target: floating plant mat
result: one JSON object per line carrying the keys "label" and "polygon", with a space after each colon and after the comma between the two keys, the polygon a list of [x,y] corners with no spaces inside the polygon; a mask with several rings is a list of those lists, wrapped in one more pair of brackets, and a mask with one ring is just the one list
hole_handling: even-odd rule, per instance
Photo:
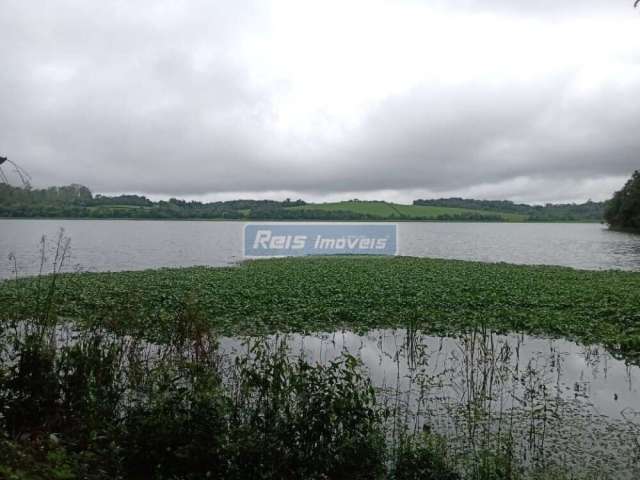
{"label": "floating plant mat", "polygon": [[[426,430],[444,435],[460,462],[488,451],[505,452],[530,469],[559,465],[581,474],[597,473],[608,478],[625,479],[640,478],[640,368],[615,358],[602,347],[579,345],[570,341],[515,334],[472,333],[455,337],[435,337],[401,329],[381,329],[362,335],[347,331],[309,335],[291,334],[266,337],[273,345],[283,341],[291,354],[310,362],[327,363],[346,353],[360,359],[379,392],[379,398],[391,412],[389,421],[397,423],[397,429]],[[231,357],[248,352],[247,338],[222,337],[219,349]]]}

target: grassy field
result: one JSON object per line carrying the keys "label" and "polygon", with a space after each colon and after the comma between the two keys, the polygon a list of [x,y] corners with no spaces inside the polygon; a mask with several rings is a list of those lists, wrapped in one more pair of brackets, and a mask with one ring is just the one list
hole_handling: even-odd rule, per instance
{"label": "grassy field", "polygon": [[499,215],[505,221],[525,221],[527,216],[518,214],[490,211],[476,210],[446,207],[437,207],[413,205],[406,205],[380,201],[345,201],[344,202],[313,204],[291,208],[295,209],[310,210],[337,211],[342,211],[379,216],[388,219],[393,218],[404,219],[419,218],[430,218],[437,219],[438,216],[445,215],[455,216],[458,215],[476,215],[480,214],[491,215]]}
{"label": "grassy field", "polygon": [[[424,330],[437,333],[453,333],[480,326],[502,331],[520,331],[568,337],[588,342],[600,342],[631,357],[637,357],[640,349],[640,273],[614,271],[598,272],[546,266],[527,266],[413,258],[314,257],[309,258],[250,261],[236,267],[164,269],[132,272],[67,274],[58,279],[54,310],[60,316],[80,318],[124,332],[142,332],[147,337],[161,339],[170,335],[177,312],[188,311],[202,316],[211,327],[224,334],[248,334],[281,331],[329,331],[341,328],[364,329],[389,326],[405,327],[410,320]],[[18,283],[6,282],[0,289],[1,316],[28,315],[38,297],[38,279],[22,279]]]}
{"label": "grassy field", "polygon": [[[140,209],[149,208],[136,205],[119,205],[115,204],[117,205],[108,205],[107,208],[115,210],[127,210],[134,209],[132,210]],[[104,206],[87,206],[89,207],[85,207],[90,211],[92,211],[99,210],[100,208],[104,208]]]}

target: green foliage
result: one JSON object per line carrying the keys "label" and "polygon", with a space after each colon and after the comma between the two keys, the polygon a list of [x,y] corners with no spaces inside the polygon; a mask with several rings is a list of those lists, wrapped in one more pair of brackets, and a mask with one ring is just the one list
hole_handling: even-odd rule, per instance
{"label": "green foliage", "polygon": [[605,215],[605,219],[611,228],[625,230],[640,231],[640,171],[635,171],[623,188],[615,193],[613,197],[607,204]]}
{"label": "green foliage", "polygon": [[109,338],[102,333],[91,332],[78,338],[76,342],[59,350],[55,373],[57,377],[59,393],[59,407],[65,416],[55,431],[64,432],[72,430],[78,442],[85,446],[95,442],[97,448],[101,442],[97,442],[96,432],[108,431],[110,425],[104,420],[113,418],[118,415],[118,409],[125,393],[124,367],[125,363],[126,344]]}
{"label": "green foliage", "polygon": [[144,196],[132,195],[123,195],[112,197],[100,195],[93,196],[87,187],[75,185],[37,190],[14,187],[0,183],[0,217],[30,218],[44,217],[95,218],[166,219],[238,219],[246,217],[248,212],[257,211],[255,218],[262,218],[265,214],[276,215],[280,212],[286,212],[289,207],[305,204],[300,200],[293,202],[288,200],[283,202],[243,200],[204,203],[195,201],[189,202],[173,198],[168,201],[153,202]]}
{"label": "green foliage", "polygon": [[29,218],[45,217],[72,218],[177,219],[195,219],[312,220],[335,221],[361,220],[384,221],[481,221],[485,222],[508,221],[598,221],[602,219],[603,203],[590,202],[580,205],[554,205],[538,206],[520,205],[505,201],[489,201],[457,199],[416,200],[412,206],[380,201],[362,201],[356,200],[332,203],[308,204],[303,201],[241,200],[210,202],[187,201],[174,198],[164,201],[154,202],[143,196],[135,195],[121,195],[112,197],[92,194],[85,186],[74,185],[37,190],[0,184],[0,217]]}
{"label": "green foliage", "polygon": [[10,366],[7,373],[3,376],[0,394],[0,409],[3,413],[5,426],[7,433],[12,436],[17,436],[26,432],[52,427],[59,414],[59,406],[57,401],[61,397],[55,367],[55,349],[39,334],[28,333],[23,339],[16,339],[11,350],[19,352],[17,361]]}
{"label": "green foliage", "polygon": [[292,210],[303,211],[308,215],[318,215],[318,212],[323,212],[327,215],[347,214],[366,219],[379,220],[403,220],[426,221],[522,221],[527,218],[521,215],[506,213],[494,210],[476,210],[454,207],[414,205],[404,205],[380,201],[367,201],[353,200],[343,202],[316,204],[310,204],[293,208]]}
{"label": "green foliage", "polygon": [[[64,448],[51,440],[47,440],[34,444],[27,444],[23,442],[18,442],[4,437],[0,435],[0,478],[7,480],[73,480],[81,478],[91,479],[98,478],[85,472],[81,466],[77,464]],[[81,471],[83,476],[78,475]]]}
{"label": "green foliage", "polygon": [[394,466],[393,477],[396,480],[460,480],[461,478],[448,463],[447,458],[446,444],[443,440],[436,436],[431,434],[425,434],[421,436],[404,438],[400,445],[396,461]]}
{"label": "green foliage", "polygon": [[126,411],[126,416],[117,440],[122,454],[122,468],[129,478],[202,478],[206,477],[223,478],[230,465],[224,450],[229,448],[225,443],[229,433],[226,424],[230,401],[221,387],[217,371],[199,368],[197,364],[187,365],[166,365],[149,373],[154,377],[146,380],[143,392],[146,399],[135,404]]}
{"label": "green foliage", "polygon": [[312,365],[289,358],[284,347],[258,341],[250,348],[252,354],[222,365],[213,336],[199,330],[197,318],[189,314],[176,321],[191,338],[175,335],[166,345],[141,347],[137,341],[90,329],[64,337],[62,327],[24,320],[7,330],[3,324],[3,339],[11,341],[11,355],[2,357],[8,364],[15,364],[0,381],[0,472],[4,478],[26,479],[119,478],[213,479],[279,478],[308,479],[373,479],[382,476],[386,452],[382,423],[373,388],[360,370],[360,363],[348,355],[328,365]]}
{"label": "green foliage", "polygon": [[92,195],[89,189],[85,186],[74,184],[68,186],[56,187],[51,187],[44,189],[36,190],[29,188],[14,187],[5,183],[0,183],[0,205],[12,205],[19,204],[26,205],[37,204],[60,205],[88,205],[92,200]]}
{"label": "green foliage", "polygon": [[[178,313],[190,310],[200,315],[200,322],[224,334],[255,334],[280,331],[327,331],[346,327],[359,330],[390,326],[404,326],[407,316],[415,316],[418,328],[431,333],[455,333],[482,325],[497,331],[522,331],[575,338],[592,343],[605,343],[613,350],[637,358],[640,353],[640,273],[618,271],[584,271],[561,267],[513,265],[400,257],[388,258],[354,257],[310,257],[251,261],[235,267],[217,268],[200,267],[112,273],[87,273],[60,275],[52,314],[75,318],[122,333],[139,334],[151,339],[164,341],[175,333]],[[38,278],[5,282],[0,289],[0,319],[15,316],[29,317],[37,308]]]}
{"label": "green foliage", "polygon": [[478,200],[458,198],[444,198],[442,199],[419,199],[412,202],[416,206],[428,206],[432,208],[454,208],[483,211],[497,211],[506,214],[519,216],[521,221],[539,221],[543,222],[556,221],[602,221],[605,203],[588,201],[582,204],[550,204],[534,206],[525,204],[517,204],[513,202],[504,200]]}
{"label": "green foliage", "polygon": [[385,447],[380,415],[376,406],[376,397],[369,380],[364,377],[355,358],[348,355],[326,365],[310,365],[303,361],[290,361],[282,343],[271,349],[260,343],[253,347],[251,357],[243,357],[237,361],[239,380],[240,402],[234,406],[238,413],[234,417],[234,431],[238,436],[233,438],[236,455],[235,465],[252,465],[241,472],[230,472],[231,476],[237,478],[257,478],[265,476],[269,478],[286,478],[298,471],[302,478],[369,479],[378,478],[382,473]]}
{"label": "green foliage", "polygon": [[500,452],[482,451],[479,455],[479,461],[475,467],[475,477],[479,480],[517,480],[521,478],[514,465],[513,458]]}

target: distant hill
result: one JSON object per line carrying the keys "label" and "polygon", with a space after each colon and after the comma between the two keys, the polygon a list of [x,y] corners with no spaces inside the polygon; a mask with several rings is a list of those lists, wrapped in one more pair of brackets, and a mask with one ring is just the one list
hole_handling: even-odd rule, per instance
{"label": "distant hill", "polygon": [[449,208],[461,208],[469,210],[488,211],[497,211],[525,216],[526,221],[602,221],[604,213],[606,202],[594,202],[590,201],[580,204],[555,204],[537,205],[517,204],[511,201],[499,200],[480,200],[457,198],[443,198],[441,199],[420,199],[413,202],[414,206],[423,206]]}
{"label": "distant hill", "polygon": [[449,220],[486,221],[505,221],[510,222],[527,221],[526,215],[485,209],[470,209],[454,207],[399,204],[381,201],[365,201],[354,200],[334,203],[308,204],[292,208],[303,211],[350,212],[355,214],[371,216],[387,220],[426,220],[431,221],[436,220],[445,221]]}
{"label": "distant hill", "polygon": [[354,200],[341,202],[313,204],[298,200],[275,201],[271,200],[236,200],[220,202],[206,202],[188,201],[172,198],[167,201],[154,202],[141,195],[123,195],[115,196],[93,195],[88,188],[78,185],[40,189],[20,188],[0,183],[0,217],[23,218],[100,218],[145,219],[208,219],[259,220],[392,221],[481,221],[492,222],[557,221],[601,221],[603,209],[603,203],[588,202],[583,204],[532,206],[503,201],[468,200],[456,198],[432,200],[415,200],[413,206],[380,201],[366,201]]}

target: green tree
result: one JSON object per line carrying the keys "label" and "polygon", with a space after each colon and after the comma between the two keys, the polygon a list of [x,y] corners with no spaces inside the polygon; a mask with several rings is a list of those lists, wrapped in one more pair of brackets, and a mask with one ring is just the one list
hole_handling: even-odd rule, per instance
{"label": "green tree", "polygon": [[640,171],[636,170],[622,189],[616,192],[611,200],[607,204],[605,212],[605,219],[611,228],[640,231]]}

